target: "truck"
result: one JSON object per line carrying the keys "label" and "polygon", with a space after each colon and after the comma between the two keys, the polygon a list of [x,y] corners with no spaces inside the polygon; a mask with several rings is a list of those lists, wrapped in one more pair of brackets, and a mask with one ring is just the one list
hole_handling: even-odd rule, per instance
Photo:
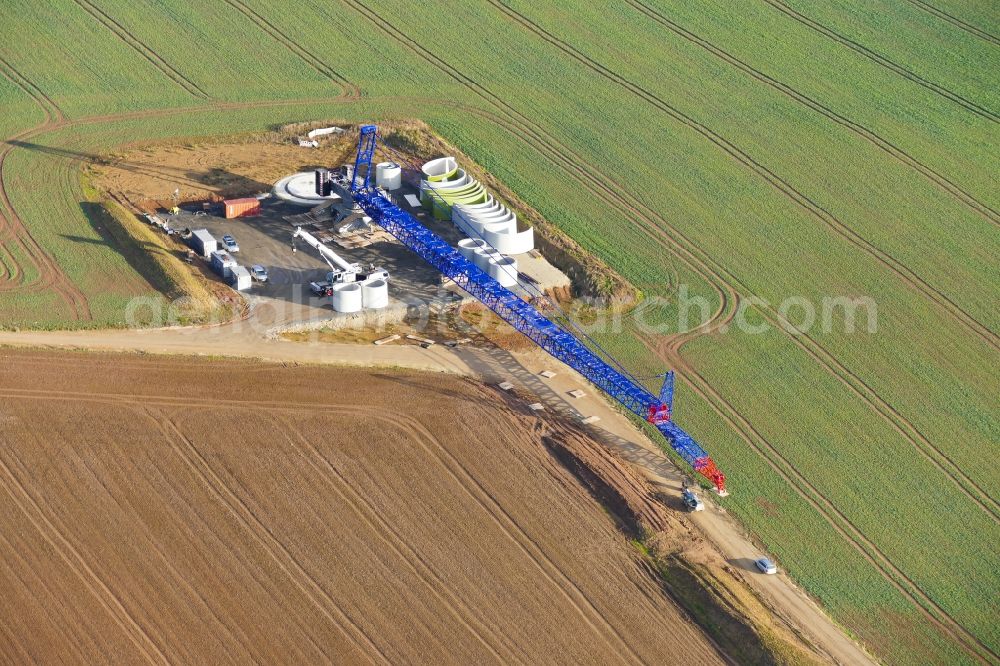
{"label": "truck", "polygon": [[[349,263],[334,252],[323,243],[299,226],[293,234],[293,239],[300,238],[317,251],[331,269],[326,276],[326,280],[330,285],[342,283],[361,282],[377,279],[389,280],[389,274],[386,270],[372,266],[366,271],[359,263]],[[311,283],[310,288],[315,283]]]}
{"label": "truck", "polygon": [[310,282],[310,290],[317,296],[328,296],[332,295],[332,282],[328,281],[318,281]]}

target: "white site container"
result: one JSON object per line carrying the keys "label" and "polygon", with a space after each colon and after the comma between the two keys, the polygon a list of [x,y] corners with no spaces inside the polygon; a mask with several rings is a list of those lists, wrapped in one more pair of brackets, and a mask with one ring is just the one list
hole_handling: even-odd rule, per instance
{"label": "white site container", "polygon": [[210,257],[211,253],[217,250],[218,246],[217,240],[209,233],[207,229],[199,229],[193,231],[189,244],[196,252],[206,259]]}
{"label": "white site container", "polygon": [[388,290],[388,286],[385,280],[379,279],[375,279],[363,283],[361,287],[362,291],[362,304],[365,309],[379,309],[387,307],[389,303]]}
{"label": "white site container", "polygon": [[210,253],[210,265],[215,272],[227,280],[231,280],[232,271],[233,267],[237,266],[237,261],[233,258],[231,254],[224,250],[217,250]]}
{"label": "white site container", "polygon": [[238,265],[231,267],[231,283],[234,289],[238,291],[246,290],[251,288],[252,282],[251,276],[246,267]]}
{"label": "white site container", "polygon": [[344,313],[359,312],[362,308],[362,286],[358,283],[339,283],[332,286],[332,305],[334,310],[338,312]]}

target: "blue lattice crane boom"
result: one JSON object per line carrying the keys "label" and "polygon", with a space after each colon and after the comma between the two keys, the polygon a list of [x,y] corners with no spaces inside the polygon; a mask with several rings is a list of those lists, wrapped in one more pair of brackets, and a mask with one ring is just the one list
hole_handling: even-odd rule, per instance
{"label": "blue lattice crane boom", "polygon": [[725,477],[702,447],[671,419],[674,380],[673,372],[668,372],[659,396],[653,394],[629,376],[613,367],[564,328],[542,315],[534,306],[503,286],[371,185],[370,179],[378,135],[376,125],[366,125],[361,128],[351,187],[354,200],[373,221],[539,346],[554,357],[570,366],[633,413],[653,424],[663,435],[671,446],[694,470],[707,478],[720,493],[725,493]]}

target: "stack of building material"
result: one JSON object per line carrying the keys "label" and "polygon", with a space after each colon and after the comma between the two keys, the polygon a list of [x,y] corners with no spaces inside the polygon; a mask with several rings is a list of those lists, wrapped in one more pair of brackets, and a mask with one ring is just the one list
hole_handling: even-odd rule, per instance
{"label": "stack of building material", "polygon": [[464,233],[474,239],[482,239],[491,247],[503,254],[515,255],[531,251],[534,247],[533,228],[528,228],[519,232],[516,214],[497,200],[475,179],[469,176],[458,165],[454,157],[446,156],[425,163],[422,168],[421,196],[420,201],[437,219],[450,219]]}

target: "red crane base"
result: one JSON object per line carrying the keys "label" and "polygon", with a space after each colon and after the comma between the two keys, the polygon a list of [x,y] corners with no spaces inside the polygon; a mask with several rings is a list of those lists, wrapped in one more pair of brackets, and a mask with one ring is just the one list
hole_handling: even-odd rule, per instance
{"label": "red crane base", "polygon": [[725,489],[725,476],[723,472],[717,468],[713,460],[709,456],[695,461],[694,467],[695,471],[699,473],[709,480],[713,484],[720,495],[724,495],[728,494]]}

